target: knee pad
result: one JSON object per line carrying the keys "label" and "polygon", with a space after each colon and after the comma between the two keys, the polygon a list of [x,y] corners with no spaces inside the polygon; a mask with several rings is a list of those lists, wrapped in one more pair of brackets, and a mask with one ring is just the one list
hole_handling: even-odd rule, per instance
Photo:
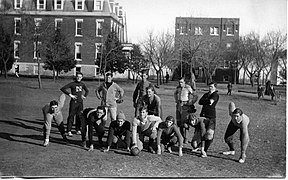
{"label": "knee pad", "polygon": [[214,131],[209,129],[209,131],[208,129],[205,135],[205,140],[213,140],[214,135]]}
{"label": "knee pad", "polygon": [[118,142],[118,138],[115,136],[113,136],[113,141],[112,139],[113,143],[117,143]]}

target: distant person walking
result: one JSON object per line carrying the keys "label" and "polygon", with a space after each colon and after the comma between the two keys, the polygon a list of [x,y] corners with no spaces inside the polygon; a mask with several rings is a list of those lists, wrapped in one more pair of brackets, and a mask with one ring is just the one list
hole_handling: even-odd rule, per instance
{"label": "distant person walking", "polygon": [[257,88],[258,99],[262,98],[260,97],[264,98],[264,88],[260,83]]}
{"label": "distant person walking", "polygon": [[108,113],[109,111],[111,121],[112,121],[116,120],[117,112],[117,103],[119,103],[123,101],[124,91],[118,84],[112,81],[113,78],[112,73],[106,73],[106,75],[105,82],[100,85],[95,91],[96,95],[97,98],[101,100],[101,105],[106,107],[107,114],[106,115],[105,119],[107,119]]}
{"label": "distant person walking", "polygon": [[169,80],[169,74],[170,73],[166,72],[166,77],[165,75],[166,81],[167,84]]}
{"label": "distant person walking", "polygon": [[230,81],[227,86],[227,91],[228,89],[227,95],[231,95],[232,91],[232,83]]}
{"label": "distant person walking", "polygon": [[[74,121],[74,117],[76,114],[76,122],[75,126],[76,132],[77,134],[81,134],[81,121],[79,116],[80,116],[83,109],[83,99],[85,99],[88,95],[89,91],[85,84],[81,81],[83,77],[83,75],[81,72],[77,72],[76,75],[76,80],[66,85],[61,88],[61,91],[70,97],[71,97],[71,99],[69,105],[69,113],[67,121],[67,130],[68,136],[72,136],[72,126]],[[69,89],[70,89],[70,93],[66,90]],[[85,92],[84,96],[83,94],[83,89]]]}
{"label": "distant person walking", "polygon": [[240,130],[241,152],[240,158],[239,159],[239,163],[244,163],[246,159],[246,151],[248,146],[249,140],[248,128],[249,122],[250,121],[248,116],[244,114],[242,110],[238,108],[235,108],[235,105],[232,101],[229,105],[229,115],[231,116],[231,120],[226,130],[224,138],[229,147],[229,151],[226,151],[222,153],[225,155],[235,155],[235,151],[234,147],[233,136],[239,128]]}
{"label": "distant person walking", "polygon": [[207,151],[209,147],[212,143],[213,142],[216,124],[216,106],[218,102],[219,98],[218,92],[216,88],[217,84],[215,82],[211,82],[207,85],[209,85],[209,92],[205,93],[200,99],[199,101],[199,105],[202,105],[202,109],[200,115],[200,117],[204,117],[208,119],[208,125],[206,134],[205,139],[205,143],[204,152],[202,152],[202,157],[207,157]]}
{"label": "distant person walking", "polygon": [[43,146],[48,146],[51,129],[52,120],[54,120],[56,122],[58,130],[63,138],[63,140],[67,142],[68,140],[65,134],[65,130],[63,122],[63,118],[62,111],[61,111],[64,105],[65,101],[65,94],[62,94],[59,99],[58,101],[54,100],[53,100],[48,104],[45,105],[42,109],[43,114],[44,118],[44,122],[43,131],[44,141]]}

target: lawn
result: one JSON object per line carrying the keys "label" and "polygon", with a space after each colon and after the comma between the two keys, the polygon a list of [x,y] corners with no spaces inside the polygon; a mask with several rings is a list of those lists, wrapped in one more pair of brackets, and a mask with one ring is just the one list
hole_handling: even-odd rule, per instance
{"label": "lawn", "polygon": [[[58,97],[61,93],[59,89],[72,80],[66,79],[61,79],[55,82],[50,79],[43,79],[43,89],[38,89],[37,79],[27,78],[17,78],[10,77],[6,80],[0,77],[0,163],[0,172],[2,177],[112,177],[190,177],[194,178],[207,177],[229,178],[234,177],[286,177],[286,94],[282,94],[282,100],[276,105],[267,96],[263,99],[258,100],[255,93],[256,89],[249,86],[235,85],[231,96],[226,95],[226,84],[218,84],[220,99],[217,106],[217,120],[215,138],[208,152],[208,157],[203,159],[198,152],[191,152],[191,144],[184,145],[184,157],[178,157],[176,146],[172,154],[165,153],[161,155],[152,154],[144,151],[135,157],[120,149],[107,153],[101,152],[97,146],[97,137],[93,137],[96,148],[93,152],[88,152],[80,146],[81,138],[78,134],[70,138],[70,144],[64,144],[56,126],[52,128],[49,147],[42,147],[43,137],[42,133],[43,119],[41,109],[43,105]],[[228,148],[223,139],[226,128],[229,122],[228,105],[231,100],[250,117],[249,133],[250,137],[250,143],[248,147],[247,160],[243,165],[237,162],[240,155],[239,131],[236,136],[236,156],[225,156],[220,153]],[[173,95],[177,82],[162,85],[157,90],[162,102],[164,117],[171,115],[175,116],[175,106]],[[124,102],[117,108],[125,113],[127,120],[132,121],[134,110],[132,104],[132,94],[136,85],[122,80],[117,82],[125,91]],[[84,103],[84,107],[95,107],[101,104],[96,97],[94,91],[98,85],[98,81],[84,81],[90,92]],[[206,92],[207,88],[205,84],[197,83],[197,92],[200,97]],[[63,111],[65,125],[68,113],[69,98],[67,97]],[[197,113],[199,115],[201,106],[196,103]],[[190,139],[192,139],[193,129],[190,129]]]}

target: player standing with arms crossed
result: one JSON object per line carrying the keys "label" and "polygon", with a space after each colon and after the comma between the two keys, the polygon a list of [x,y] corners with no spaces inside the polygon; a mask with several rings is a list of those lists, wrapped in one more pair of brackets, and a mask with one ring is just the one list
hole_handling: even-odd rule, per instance
{"label": "player standing with arms crossed", "polygon": [[209,92],[205,93],[201,98],[200,97],[199,104],[202,105],[202,109],[200,115],[200,117],[204,117],[208,120],[208,124],[207,129],[205,136],[205,144],[204,151],[200,153],[202,153],[202,157],[207,157],[207,151],[212,142],[213,142],[216,124],[216,106],[219,99],[218,91],[216,89],[217,84],[215,82],[211,82],[208,84],[209,88]]}

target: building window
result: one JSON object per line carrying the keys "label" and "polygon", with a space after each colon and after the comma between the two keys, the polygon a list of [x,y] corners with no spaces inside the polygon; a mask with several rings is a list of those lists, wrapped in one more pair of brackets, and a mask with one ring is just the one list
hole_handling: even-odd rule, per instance
{"label": "building window", "polygon": [[37,9],[40,10],[45,10],[46,8],[46,0],[37,0]]}
{"label": "building window", "polygon": [[219,35],[219,27],[210,27],[210,35]]}
{"label": "building window", "polygon": [[62,23],[63,19],[62,18],[60,19],[61,18],[56,18],[55,21],[55,30],[61,30]]}
{"label": "building window", "polygon": [[235,32],[238,32],[239,29],[239,25],[237,23],[235,26]]}
{"label": "building window", "polygon": [[75,43],[75,60],[81,61],[82,59],[81,55],[81,51],[82,43]]}
{"label": "building window", "polygon": [[23,0],[14,0],[14,8],[17,9],[21,9],[22,7]]}
{"label": "building window", "polygon": [[230,64],[231,63],[227,60],[224,60],[224,66],[222,67],[227,68],[229,68]]}
{"label": "building window", "polygon": [[82,38],[83,34],[82,29],[83,23],[83,19],[77,19],[75,20],[76,26],[76,31],[75,36],[81,36]]}
{"label": "building window", "polygon": [[14,34],[19,35],[20,35],[21,22],[21,18],[14,18]]}
{"label": "building window", "polygon": [[184,34],[184,30],[183,26],[180,26],[180,35],[183,35]]}
{"label": "building window", "polygon": [[234,34],[234,28],[232,27],[227,27],[227,35],[233,36]]}
{"label": "building window", "polygon": [[202,32],[202,28],[200,27],[195,27],[195,35],[203,35]]}
{"label": "building window", "polygon": [[14,58],[15,58],[19,59],[20,55],[19,51],[20,45],[20,41],[14,41]]}
{"label": "building window", "polygon": [[34,48],[33,57],[35,59],[37,59],[38,56],[38,59],[41,59],[40,48],[40,47],[42,43],[43,42],[37,41],[37,44],[36,42],[32,43],[34,44]]}
{"label": "building window", "polygon": [[227,43],[226,46],[227,50],[228,49],[232,47],[232,43]]}
{"label": "building window", "polygon": [[76,11],[77,10],[84,10],[84,0],[75,0]]}
{"label": "building window", "polygon": [[103,35],[103,27],[104,19],[97,19],[96,22],[96,36],[98,37],[102,37]]}
{"label": "building window", "polygon": [[118,15],[118,4],[116,2],[115,7],[115,13],[117,17]]}
{"label": "building window", "polygon": [[94,10],[103,10],[103,0],[94,0]]}
{"label": "building window", "polygon": [[77,66],[76,68],[76,72],[81,72],[81,67]]}
{"label": "building window", "polygon": [[96,43],[95,46],[95,64],[99,65],[101,60],[101,58],[102,52],[101,54],[102,50],[101,52],[102,44],[100,43]]}
{"label": "building window", "polygon": [[229,76],[225,75],[227,76],[223,76],[223,80],[224,82],[228,82],[229,80]]}
{"label": "building window", "polygon": [[63,10],[63,3],[64,5],[63,0],[54,0],[55,5],[54,3],[55,10]]}
{"label": "building window", "polygon": [[43,18],[34,18],[35,26],[35,35],[39,35],[40,34],[40,30],[42,19]]}

